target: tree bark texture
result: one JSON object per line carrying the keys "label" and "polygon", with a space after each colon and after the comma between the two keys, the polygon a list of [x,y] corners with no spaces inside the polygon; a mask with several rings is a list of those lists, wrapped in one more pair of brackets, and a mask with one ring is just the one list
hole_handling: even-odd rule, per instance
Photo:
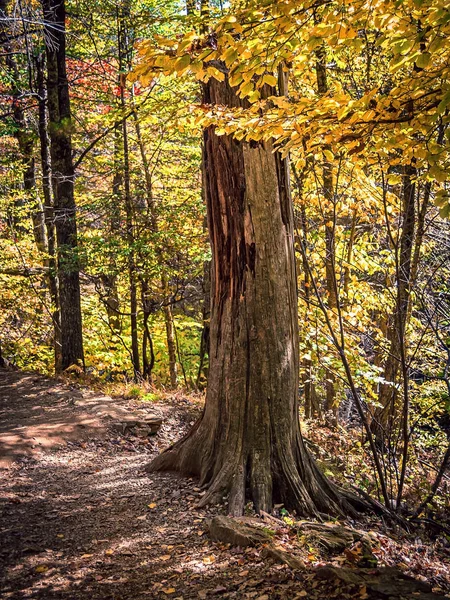
{"label": "tree bark texture", "polygon": [[[211,291],[210,369],[204,413],[188,435],[159,456],[149,466],[150,470],[174,470],[199,477],[207,492],[202,499],[202,505],[228,498],[228,511],[233,514],[242,514],[247,500],[252,500],[257,510],[270,511],[276,501],[305,515],[341,513],[351,510],[350,502],[341,491],[324,477],[305,448],[300,431],[298,413],[298,336],[297,289],[293,237],[293,216],[287,162],[274,152],[270,142],[256,144],[236,141],[230,136],[216,136],[211,126],[204,133],[204,162],[208,223],[212,252]],[[228,83],[211,79],[204,87],[204,103],[239,106],[240,101]]]}
{"label": "tree bark texture", "polygon": [[43,204],[47,241],[47,248],[48,258],[46,262],[48,267],[48,283],[52,308],[52,317],[54,329],[54,349],[55,371],[60,371],[62,359],[61,352],[61,331],[58,276],[57,271],[56,246],[56,239],[54,217],[54,210],[51,179],[50,145],[48,133],[47,98],[44,75],[45,67],[45,54],[41,53],[36,59],[36,75],[38,95],[38,126],[40,146],[40,153],[42,176]]}
{"label": "tree bark texture", "polygon": [[44,12],[47,67],[47,100],[48,104],[50,148],[54,202],[54,218],[56,234],[61,328],[61,369],[64,370],[73,364],[84,363],[82,329],[76,211],[74,196],[74,174],[71,137],[71,117],[69,91],[66,68],[65,0],[41,0]]}
{"label": "tree bark texture", "polygon": [[401,361],[402,346],[405,342],[405,332],[409,310],[413,248],[416,214],[416,187],[413,181],[415,170],[413,166],[404,167],[402,222],[402,227],[398,252],[396,277],[397,293],[395,309],[388,325],[387,334],[389,346],[389,353],[385,363],[384,378],[387,383],[380,384],[379,402],[382,408],[376,411],[373,421],[373,429],[380,436],[386,429],[391,419],[395,418],[398,414],[397,405],[398,391],[397,387]]}

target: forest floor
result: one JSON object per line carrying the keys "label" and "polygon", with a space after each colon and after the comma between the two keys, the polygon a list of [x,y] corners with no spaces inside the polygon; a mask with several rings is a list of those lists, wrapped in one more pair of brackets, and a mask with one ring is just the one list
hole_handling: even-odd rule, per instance
{"label": "forest floor", "polygon": [[[284,599],[405,598],[433,599],[450,593],[450,545],[445,538],[428,539],[424,533],[394,531],[375,518],[347,524],[370,531],[376,542],[374,552],[380,566],[393,567],[391,576],[398,582],[405,573],[416,578],[418,589],[388,584],[366,585],[347,576],[340,580],[324,572],[324,565],[331,565],[338,569],[354,568],[360,554],[358,548],[350,548],[340,556],[324,557],[317,548],[299,542],[298,535],[280,520],[274,531],[278,546],[295,554],[305,568],[293,569],[263,556],[261,548],[253,547],[242,549],[211,541],[208,535],[208,520],[224,511],[219,506],[199,510],[195,506],[202,493],[195,481],[170,474],[147,474],[143,469],[152,457],[184,432],[199,414],[201,404],[178,393],[165,403],[112,398],[76,385],[31,374],[0,370],[0,598],[5,599],[142,600],[147,599],[236,598],[260,600]],[[157,435],[149,437],[143,432],[122,427],[124,411],[142,416],[157,415],[164,421]],[[430,589],[420,588],[420,581],[429,583]]]}

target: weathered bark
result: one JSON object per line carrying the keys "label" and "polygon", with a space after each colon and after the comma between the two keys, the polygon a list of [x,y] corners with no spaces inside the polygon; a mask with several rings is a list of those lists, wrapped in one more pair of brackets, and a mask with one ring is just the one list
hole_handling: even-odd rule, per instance
{"label": "weathered bark", "polygon": [[66,69],[65,0],[42,0],[45,24],[47,71],[47,96],[49,120],[48,128],[49,132],[54,204],[54,220],[56,233],[61,329],[61,369],[65,369],[73,364],[84,363],[80,290],[76,213],[76,207],[74,197],[74,174],[72,153],[71,130],[72,126],[68,83]]}
{"label": "weathered bark", "polygon": [[[205,410],[188,435],[155,459],[149,466],[150,470],[175,470],[200,477],[200,483],[208,489],[200,504],[221,501],[227,495],[229,513],[242,515],[247,498],[252,500],[257,510],[271,511],[274,502],[281,502],[289,509],[296,509],[300,514],[341,513],[352,510],[350,500],[320,472],[304,445],[298,420],[298,338],[297,289],[293,237],[293,217],[287,161],[275,154],[271,143],[248,143],[236,141],[230,136],[216,136],[211,126],[204,133],[204,162],[209,231],[212,250],[210,366]],[[204,103],[239,106],[240,101],[228,83],[212,79],[204,87]]]}

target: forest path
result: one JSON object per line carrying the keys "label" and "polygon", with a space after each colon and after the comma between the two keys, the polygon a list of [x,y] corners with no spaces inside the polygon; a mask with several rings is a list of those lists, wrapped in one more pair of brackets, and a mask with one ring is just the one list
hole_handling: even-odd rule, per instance
{"label": "forest path", "polygon": [[[211,542],[206,535],[208,517],[221,512],[216,507],[206,510],[193,508],[201,493],[195,481],[168,474],[146,474],[143,469],[153,455],[182,434],[198,414],[199,407],[182,398],[176,398],[171,405],[151,405],[151,410],[163,414],[164,422],[156,437],[141,437],[111,429],[108,421],[89,410],[88,406],[104,406],[108,398],[39,375],[0,370],[0,447],[4,458],[0,472],[0,599],[135,600],[153,598],[206,598],[212,596],[242,598],[293,598],[304,589],[287,567],[264,563],[255,549],[248,552],[227,549]],[[113,401],[115,405],[129,409],[130,401]]]}
{"label": "forest path", "polygon": [[[114,400],[114,405],[124,410],[157,412],[165,418],[158,434],[150,438],[110,428],[112,421],[89,411],[88,406],[111,406],[107,397],[40,376],[0,370],[0,439],[8,459],[0,470],[0,598],[6,600],[122,600],[220,598],[275,600],[366,598],[388,598],[383,595],[366,593],[361,585],[353,585],[317,577],[317,568],[324,564],[319,559],[298,571],[261,557],[261,548],[238,549],[212,542],[207,535],[208,520],[223,508],[196,509],[195,505],[202,493],[195,481],[170,474],[146,474],[144,468],[151,457],[185,432],[198,414],[199,406],[179,395],[164,404],[139,405],[136,401]],[[279,540],[290,548],[289,530],[281,530]],[[437,598],[432,593],[414,598]],[[389,597],[400,598],[390,587]],[[305,562],[309,551],[305,546]]]}

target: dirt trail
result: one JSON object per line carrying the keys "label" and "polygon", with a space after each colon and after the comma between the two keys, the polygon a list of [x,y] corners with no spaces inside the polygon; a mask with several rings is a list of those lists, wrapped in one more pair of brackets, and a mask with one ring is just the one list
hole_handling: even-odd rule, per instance
{"label": "dirt trail", "polygon": [[[120,600],[218,598],[269,600],[366,598],[360,588],[317,579],[313,565],[298,571],[262,558],[260,548],[242,550],[211,542],[206,533],[208,519],[222,510],[219,506],[200,510],[194,506],[202,493],[195,481],[168,474],[146,474],[143,468],[153,456],[187,429],[198,414],[199,407],[182,397],[176,397],[170,404],[145,406],[125,400],[115,400],[35,375],[0,370],[0,447],[5,459],[0,474],[0,598],[7,600],[37,599],[48,600]],[[124,411],[159,414],[165,419],[158,434],[150,438],[130,432],[124,434],[114,426]]]}
{"label": "dirt trail", "polygon": [[[146,475],[143,468],[154,454],[181,434],[196,416],[199,408],[179,399],[170,406],[152,405],[151,410],[164,415],[164,422],[157,436],[149,438],[121,434],[110,428],[111,420],[99,417],[86,406],[104,406],[110,399],[35,375],[0,370],[0,449],[4,459],[0,482],[0,597],[7,599],[90,599],[205,598],[211,596],[246,598],[248,589],[252,597],[264,596],[264,589],[288,585],[290,590],[269,597],[293,597],[291,585],[301,588],[287,569],[278,565],[265,565],[256,553],[246,553],[220,548],[207,539],[206,520],[220,510],[197,510],[194,506],[201,493],[195,482],[167,474]],[[243,562],[257,577],[243,578]],[[123,409],[130,409],[130,401],[113,402]]]}

